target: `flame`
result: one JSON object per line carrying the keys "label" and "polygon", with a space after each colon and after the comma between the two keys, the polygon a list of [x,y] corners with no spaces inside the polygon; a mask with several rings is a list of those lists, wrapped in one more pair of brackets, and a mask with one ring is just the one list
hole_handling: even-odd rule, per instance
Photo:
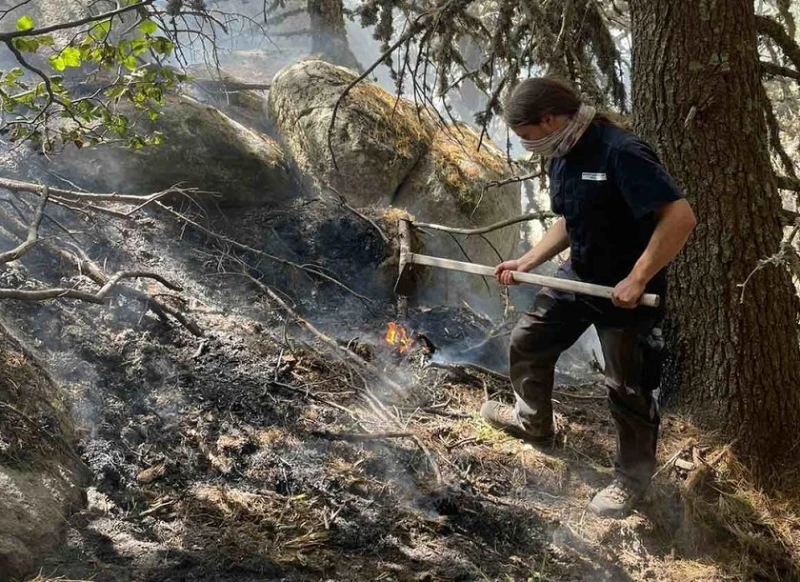
{"label": "flame", "polygon": [[410,337],[404,327],[394,322],[389,322],[387,331],[385,335],[385,340],[388,344],[396,347],[400,353],[405,353],[410,350],[414,344],[414,340]]}

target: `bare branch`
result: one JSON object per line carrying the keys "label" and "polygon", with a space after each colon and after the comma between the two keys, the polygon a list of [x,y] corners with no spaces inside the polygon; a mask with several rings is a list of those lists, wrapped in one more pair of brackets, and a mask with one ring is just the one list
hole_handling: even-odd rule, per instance
{"label": "bare branch", "polygon": [[8,43],[16,38],[44,35],[54,32],[76,28],[85,25],[101,21],[154,4],[156,0],[142,0],[141,2],[122,7],[115,10],[76,20],[57,24],[41,28],[35,28],[28,30],[21,31],[17,30],[0,34],[0,42],[4,42]]}
{"label": "bare branch", "polygon": [[785,77],[800,81],[800,72],[790,68],[781,66],[770,62],[763,61],[760,63],[763,75]]}
{"label": "bare branch", "polygon": [[[68,201],[109,202],[115,202],[123,204],[138,204],[137,211],[144,206],[153,203],[166,196],[173,194],[185,195],[196,194],[213,194],[209,192],[204,192],[194,188],[185,188],[173,187],[163,191],[147,195],[131,195],[112,193],[96,193],[72,191],[53,188],[49,188],[49,193],[54,196]],[[30,192],[43,196],[45,186],[38,184],[26,182],[0,177],[0,188],[15,191]]]}
{"label": "bare branch", "polygon": [[47,186],[44,186],[43,192],[40,203],[36,210],[34,217],[29,226],[27,236],[24,242],[19,245],[14,249],[0,254],[0,263],[4,264],[18,259],[29,251],[39,240],[39,230],[44,214],[45,207],[48,201],[49,193]]}
{"label": "bare branch", "polygon": [[800,179],[792,177],[784,176],[775,176],[776,183],[779,189],[792,191],[796,192],[800,192]]}
{"label": "bare branch", "polygon": [[484,227],[474,229],[470,229],[451,227],[435,224],[420,222],[413,222],[414,226],[420,228],[424,228],[457,234],[470,235],[476,235],[483,234],[525,221],[536,220],[541,220],[555,217],[555,214],[544,212],[538,212],[534,213],[529,213],[515,218],[509,219]]}
{"label": "bare branch", "polygon": [[61,298],[71,298],[97,304],[103,304],[112,290],[124,279],[147,278],[156,280],[174,290],[181,290],[180,287],[167,281],[159,275],[143,271],[123,271],[116,274],[110,278],[102,288],[95,293],[91,293],[68,288],[53,288],[38,290],[10,289],[0,289],[0,299],[13,299],[38,301]]}
{"label": "bare branch", "polygon": [[797,70],[800,70],[800,47],[781,24],[772,18],[761,15],[756,17],[756,24],[758,32],[771,38],[781,49],[784,54],[792,63]]}

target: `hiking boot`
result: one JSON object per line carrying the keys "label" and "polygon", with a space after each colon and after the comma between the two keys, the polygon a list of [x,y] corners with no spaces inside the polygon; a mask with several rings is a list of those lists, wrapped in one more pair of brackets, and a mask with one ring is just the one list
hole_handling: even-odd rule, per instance
{"label": "hiking boot", "polygon": [[628,515],[632,509],[644,496],[645,490],[631,482],[631,481],[620,476],[616,476],[610,485],[597,493],[589,504],[588,509],[593,513],[601,517],[618,518],[622,518]]}
{"label": "hiking boot", "polygon": [[527,431],[522,425],[514,408],[510,406],[494,401],[486,401],[482,407],[480,413],[489,425],[498,430],[505,432],[511,436],[521,439],[533,444],[542,445],[552,445],[555,439],[555,433],[552,432],[545,435],[540,435]]}

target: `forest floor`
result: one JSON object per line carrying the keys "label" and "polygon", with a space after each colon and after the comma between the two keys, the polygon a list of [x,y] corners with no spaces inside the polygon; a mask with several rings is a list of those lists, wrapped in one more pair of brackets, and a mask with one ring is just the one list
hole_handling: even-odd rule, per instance
{"label": "forest floor", "polygon": [[[42,564],[37,582],[60,579],[106,582],[366,580],[676,581],[797,580],[800,522],[793,504],[770,499],[746,486],[742,470],[727,450],[680,417],[665,415],[659,454],[662,466],[643,505],[626,520],[603,520],[586,513],[586,504],[610,479],[615,444],[603,390],[598,384],[560,386],[555,397],[561,432],[557,445],[544,451],[497,433],[477,413],[486,396],[511,400],[508,382],[496,373],[439,361],[421,337],[404,355],[385,342],[384,332],[391,313],[374,313],[370,319],[335,313],[324,328],[339,342],[335,350],[297,326],[255,286],[203,266],[216,265],[208,248],[180,241],[176,229],[154,223],[122,236],[119,252],[176,277],[192,299],[183,306],[205,332],[204,338],[164,325],[133,302],[117,301],[111,309],[70,304],[23,304],[5,312],[73,393],[81,436],[79,451],[94,476],[85,509],[69,519],[64,547]],[[400,393],[341,355],[347,349],[400,383]]]}

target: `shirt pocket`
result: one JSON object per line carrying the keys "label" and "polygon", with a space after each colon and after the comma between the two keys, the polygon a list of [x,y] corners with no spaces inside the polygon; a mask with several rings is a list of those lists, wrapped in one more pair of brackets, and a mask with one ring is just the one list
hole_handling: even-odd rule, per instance
{"label": "shirt pocket", "polygon": [[565,184],[565,191],[564,210],[573,216],[595,210],[608,204],[610,184],[603,173],[578,173],[575,177],[571,177]]}

